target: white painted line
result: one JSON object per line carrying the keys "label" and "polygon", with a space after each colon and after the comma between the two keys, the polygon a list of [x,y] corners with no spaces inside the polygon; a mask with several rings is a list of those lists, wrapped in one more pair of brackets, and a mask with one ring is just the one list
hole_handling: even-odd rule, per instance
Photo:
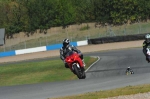
{"label": "white painted line", "polygon": [[98,60],[97,61],[93,63],[90,67],[89,67],[84,71],[86,72],[95,64],[100,60],[100,57],[98,56],[93,56],[98,58]]}

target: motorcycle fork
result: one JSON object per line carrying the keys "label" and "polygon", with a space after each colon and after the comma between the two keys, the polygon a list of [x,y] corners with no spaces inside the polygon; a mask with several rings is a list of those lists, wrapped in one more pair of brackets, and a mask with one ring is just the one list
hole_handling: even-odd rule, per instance
{"label": "motorcycle fork", "polygon": [[79,69],[80,67],[78,63],[73,63],[72,66],[72,70],[74,70],[73,66],[76,65]]}
{"label": "motorcycle fork", "polygon": [[84,68],[84,67],[79,66],[79,63],[76,63],[77,66],[82,73],[85,69]]}

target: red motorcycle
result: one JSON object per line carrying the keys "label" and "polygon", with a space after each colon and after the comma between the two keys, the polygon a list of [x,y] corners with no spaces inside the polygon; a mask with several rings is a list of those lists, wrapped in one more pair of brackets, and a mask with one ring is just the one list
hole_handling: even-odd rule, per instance
{"label": "red motorcycle", "polygon": [[71,71],[75,74],[76,74],[79,79],[85,79],[86,77],[85,71],[83,63],[81,59],[77,53],[73,51],[69,51],[66,55],[65,61],[68,65]]}

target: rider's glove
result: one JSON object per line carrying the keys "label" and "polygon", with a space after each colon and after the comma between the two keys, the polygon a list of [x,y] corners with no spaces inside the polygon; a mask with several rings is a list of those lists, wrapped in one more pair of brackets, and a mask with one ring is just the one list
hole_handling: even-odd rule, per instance
{"label": "rider's glove", "polygon": [[63,61],[65,63],[66,63],[64,59]]}
{"label": "rider's glove", "polygon": [[81,53],[79,51],[78,55],[81,56]]}

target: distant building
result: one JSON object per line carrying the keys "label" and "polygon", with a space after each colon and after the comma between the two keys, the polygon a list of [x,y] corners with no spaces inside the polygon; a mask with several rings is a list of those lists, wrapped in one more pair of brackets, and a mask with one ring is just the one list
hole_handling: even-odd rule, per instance
{"label": "distant building", "polygon": [[5,43],[5,29],[3,28],[1,29],[0,30],[0,46],[3,46]]}

